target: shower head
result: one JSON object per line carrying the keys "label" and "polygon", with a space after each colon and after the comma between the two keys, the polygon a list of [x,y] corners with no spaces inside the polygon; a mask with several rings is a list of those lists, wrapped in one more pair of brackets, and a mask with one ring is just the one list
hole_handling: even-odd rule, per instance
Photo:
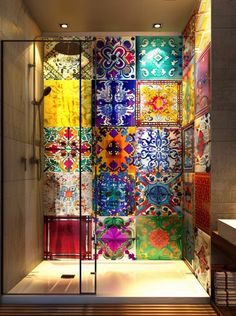
{"label": "shower head", "polygon": [[70,55],[79,55],[81,51],[81,48],[79,43],[75,42],[60,42],[56,44],[54,48],[56,52],[61,53],[59,54]]}
{"label": "shower head", "polygon": [[44,97],[49,95],[51,91],[51,87],[49,86],[45,88],[43,92],[42,96],[37,102],[36,100],[32,101],[32,104],[35,105],[40,105],[42,102],[44,98]]}

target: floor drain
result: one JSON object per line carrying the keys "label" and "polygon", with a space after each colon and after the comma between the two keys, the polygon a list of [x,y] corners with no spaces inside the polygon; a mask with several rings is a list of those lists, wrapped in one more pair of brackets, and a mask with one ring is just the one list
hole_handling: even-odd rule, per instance
{"label": "floor drain", "polygon": [[63,274],[62,273],[61,278],[66,279],[71,279],[75,277],[75,274]]}

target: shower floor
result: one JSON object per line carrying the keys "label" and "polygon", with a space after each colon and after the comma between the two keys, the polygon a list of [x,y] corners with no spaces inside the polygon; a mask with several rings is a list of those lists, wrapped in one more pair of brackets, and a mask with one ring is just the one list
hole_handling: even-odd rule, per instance
{"label": "shower floor", "polygon": [[[102,297],[165,297],[172,298],[176,297],[209,299],[208,295],[183,261],[144,261],[140,262],[124,262],[120,263],[114,262],[97,262],[97,296]],[[79,268],[78,261],[74,260],[64,261],[43,261],[29,274],[16,285],[8,294],[79,294]],[[93,264],[90,262],[83,262],[82,272],[84,276],[82,285],[84,291],[92,291],[93,277],[90,273],[93,269]],[[61,274],[74,274],[75,278],[67,279],[61,278]]]}

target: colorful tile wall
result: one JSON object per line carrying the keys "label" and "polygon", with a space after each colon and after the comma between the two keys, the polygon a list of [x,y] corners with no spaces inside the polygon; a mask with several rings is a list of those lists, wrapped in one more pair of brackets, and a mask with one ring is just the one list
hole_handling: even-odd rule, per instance
{"label": "colorful tile wall", "polygon": [[195,158],[195,172],[209,172],[211,167],[211,138],[210,121],[210,113],[208,113],[196,119],[195,118],[194,132],[194,136]]}
{"label": "colorful tile wall", "polygon": [[197,229],[195,239],[195,243],[194,258],[193,265],[195,274],[199,281],[208,293],[210,293],[210,265],[211,241],[210,236],[199,229]]}
{"label": "colorful tile wall", "polygon": [[182,216],[174,215],[169,216],[138,216],[136,220],[138,225],[136,226],[137,232],[137,259],[152,260],[160,260],[181,259],[182,255],[182,231],[183,227],[182,222],[183,219]]}
{"label": "colorful tile wall", "polygon": [[154,167],[160,172],[171,172],[178,173],[182,171],[182,147],[181,130],[176,128],[164,128],[138,127],[136,133],[137,146],[136,163],[138,169],[142,169],[151,171]]}
{"label": "colorful tile wall", "polygon": [[182,121],[183,126],[184,126],[190,123],[194,120],[195,100],[194,74],[194,70],[195,64],[194,66],[194,61],[193,59],[185,69],[184,68],[183,75],[183,101],[182,105],[183,109],[183,123]]}
{"label": "colorful tile wall", "polygon": [[153,80],[157,80],[182,79],[182,36],[175,36],[171,37],[167,36],[154,37],[150,36],[138,36],[136,40],[137,50],[137,80],[144,80],[148,79]]}
{"label": "colorful tile wall", "polygon": [[183,254],[184,256],[193,268],[194,252],[195,246],[194,221],[193,216],[190,214],[186,213],[184,217],[184,221],[183,238]]}
{"label": "colorful tile wall", "polygon": [[130,259],[133,260],[135,259],[135,219],[126,217],[109,217],[97,217],[97,227],[96,231],[97,241],[97,246],[98,250],[97,255],[99,260],[107,259],[112,260]]}
{"label": "colorful tile wall", "polygon": [[[194,215],[195,210],[194,203],[194,178],[195,174],[193,173],[184,173],[183,176],[183,211],[184,211],[193,215]],[[186,216],[186,213],[185,214]]]}
{"label": "colorful tile wall", "polygon": [[158,126],[162,125],[167,126],[181,126],[181,115],[182,113],[181,108],[182,98],[181,85],[181,81],[155,81],[137,81],[137,120],[136,124],[143,126]]}
{"label": "colorful tile wall", "polygon": [[171,173],[167,174],[163,173],[163,175],[154,169],[153,171],[149,172],[141,171],[137,173],[136,178],[135,196],[136,204],[136,215],[168,216],[175,214],[181,215],[182,213],[181,205],[182,191],[182,187],[181,174],[175,174]]}
{"label": "colorful tile wall", "polygon": [[194,57],[195,49],[195,15],[193,14],[190,19],[185,28],[183,32],[183,69],[188,66],[188,65],[193,58]]}
{"label": "colorful tile wall", "polygon": [[110,80],[104,81],[98,80],[96,86],[97,89],[96,94],[97,105],[96,122],[96,126],[104,125],[111,126],[135,126],[135,88],[136,83],[135,80]]}
{"label": "colorful tile wall", "polygon": [[211,188],[210,175],[206,173],[196,173],[195,176],[195,218],[196,226],[202,230],[208,233],[210,232],[210,196]]}
{"label": "colorful tile wall", "polygon": [[131,79],[135,79],[135,37],[107,37],[101,38],[97,38],[95,42],[95,46],[94,51],[97,64],[96,67],[96,72],[94,75],[96,79],[109,80]]}

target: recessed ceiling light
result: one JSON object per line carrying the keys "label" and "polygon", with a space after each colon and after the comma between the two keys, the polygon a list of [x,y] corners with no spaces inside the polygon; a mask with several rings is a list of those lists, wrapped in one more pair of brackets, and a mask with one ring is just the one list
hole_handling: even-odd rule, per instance
{"label": "recessed ceiling light", "polygon": [[162,24],[160,23],[155,23],[154,25],[153,23],[153,28],[156,28],[157,29],[162,27]]}
{"label": "recessed ceiling light", "polygon": [[68,28],[68,23],[61,23],[59,24],[61,28]]}

